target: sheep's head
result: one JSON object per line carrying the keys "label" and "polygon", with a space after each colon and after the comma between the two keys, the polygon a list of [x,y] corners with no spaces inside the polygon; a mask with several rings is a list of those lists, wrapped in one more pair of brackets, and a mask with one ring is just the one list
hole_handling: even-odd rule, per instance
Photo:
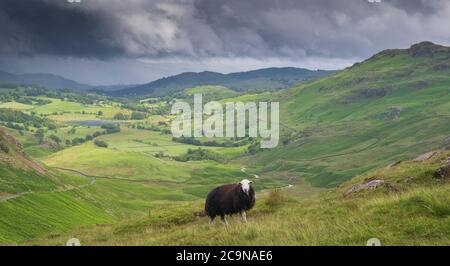
{"label": "sheep's head", "polygon": [[241,181],[240,184],[243,191],[245,193],[248,195],[249,195],[250,188],[250,184],[253,182],[247,179],[245,179]]}

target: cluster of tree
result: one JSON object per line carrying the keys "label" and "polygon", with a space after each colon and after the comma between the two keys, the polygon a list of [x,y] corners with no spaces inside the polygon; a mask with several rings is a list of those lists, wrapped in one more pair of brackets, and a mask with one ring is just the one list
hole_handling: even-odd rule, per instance
{"label": "cluster of tree", "polygon": [[146,126],[141,124],[136,124],[138,125],[132,124],[134,125],[130,125],[129,128],[152,131],[160,132],[163,134],[170,134],[172,133],[170,129],[166,127],[159,126],[153,125],[155,124],[150,124],[150,126]]}
{"label": "cluster of tree", "polygon": [[[86,142],[94,140],[94,143],[98,146],[104,147],[103,146],[105,145],[100,143],[104,142],[100,140],[96,140],[94,139],[102,135],[110,134],[120,132],[120,126],[115,124],[106,124],[101,127],[106,130],[104,131],[96,131],[92,134],[87,134],[84,138],[80,137],[77,137],[71,140],[67,139],[65,143],[67,147],[68,146],[73,146],[82,144]],[[56,142],[56,143],[60,143],[62,141],[56,136],[52,135],[48,137]],[[72,127],[68,132],[70,134],[75,134],[76,132],[76,127]]]}
{"label": "cluster of tree", "polygon": [[151,124],[148,126],[141,124],[133,124],[128,127],[130,128],[142,130],[146,130],[159,132],[162,131],[162,127],[159,127],[153,124]]}
{"label": "cluster of tree", "polygon": [[[6,123],[5,126],[16,129],[21,130],[28,130],[29,127],[33,127],[38,128],[46,127],[50,129],[55,129],[56,125],[51,121],[47,119],[37,116],[33,113],[30,115],[17,110],[2,108],[0,108],[0,121]],[[23,124],[19,125],[16,124]]]}
{"label": "cluster of tree", "polygon": [[218,161],[218,162],[223,161],[223,158],[218,154],[214,152],[204,149],[199,148],[197,149],[188,149],[187,153],[184,154],[179,156],[175,156],[174,159],[177,161],[185,162],[190,161],[211,160]]}
{"label": "cluster of tree", "polygon": [[214,140],[203,141],[196,139],[192,137],[184,137],[176,138],[178,137],[173,137],[172,139],[173,141],[182,143],[187,144],[199,146],[221,147],[237,147],[246,145],[250,143],[253,139],[251,138],[247,138],[239,140],[237,139],[233,141],[233,140],[228,139],[225,141],[221,142]]}
{"label": "cluster of tree", "polygon": [[54,135],[50,135],[49,138],[50,139],[54,141],[55,143],[60,144],[61,142],[61,140],[58,136]]}
{"label": "cluster of tree", "polygon": [[169,105],[163,105],[161,106],[155,107],[150,109],[148,112],[152,115],[162,115],[162,116],[170,114],[171,108],[171,106]]}
{"label": "cluster of tree", "polygon": [[74,138],[71,142],[71,145],[76,146],[76,145],[80,145],[86,142],[86,139],[85,138],[77,137],[78,138]]}
{"label": "cluster of tree", "polygon": [[[94,144],[100,147],[107,147],[107,143],[106,146],[101,146],[104,144],[97,144],[105,141],[97,140],[94,139],[99,136],[113,133],[118,132],[116,128],[112,129],[114,128],[109,126],[107,130],[102,132],[98,131],[95,132],[91,135],[89,134],[84,137],[86,138],[77,137],[71,140],[66,140],[66,146],[73,146],[82,144],[86,142],[94,140]],[[120,132],[120,127],[118,129]],[[52,137],[51,135],[50,138]],[[109,128],[109,132],[108,130]]]}
{"label": "cluster of tree", "polygon": [[101,128],[105,129],[107,134],[117,133],[120,132],[120,125],[116,124],[105,124],[104,126],[103,124]]}
{"label": "cluster of tree", "polygon": [[5,153],[9,153],[9,148],[6,144],[1,141],[0,142],[0,151],[4,152]]}
{"label": "cluster of tree", "polygon": [[20,124],[15,124],[11,122],[4,123],[6,122],[1,122],[0,124],[4,126],[9,128],[14,129],[21,131],[24,130],[28,130],[28,127],[25,127]]}
{"label": "cluster of tree", "polygon": [[45,134],[45,130],[43,129],[39,129],[35,132],[34,136],[38,139],[39,143],[43,143],[44,142]]}
{"label": "cluster of tree", "polygon": [[40,106],[45,105],[51,103],[51,101],[46,99],[31,97],[19,97],[15,99],[16,102],[29,105],[38,105]]}
{"label": "cluster of tree", "polygon": [[127,102],[129,103],[124,103],[122,106],[125,108],[133,111],[146,113],[148,110],[144,106],[133,103]]}
{"label": "cluster of tree", "polygon": [[116,120],[129,120],[130,118],[130,116],[126,114],[120,113],[116,113],[118,114],[115,114],[113,118]]}
{"label": "cluster of tree", "polygon": [[75,92],[68,89],[58,90],[51,90],[41,87],[37,86],[31,87],[24,87],[16,85],[4,85],[2,84],[1,88],[7,88],[11,90],[6,90],[0,91],[0,101],[5,102],[15,101],[22,102],[27,104],[31,104],[30,100],[35,102],[33,103],[38,105],[50,103],[49,101],[44,99],[33,98],[29,99],[23,97],[38,97],[36,96],[59,99],[61,100],[76,102],[83,104],[95,104],[101,102],[110,102],[114,99],[101,95],[84,92]]}
{"label": "cluster of tree", "polygon": [[131,115],[131,116],[127,114],[119,113],[115,114],[114,119],[117,120],[143,120],[147,118],[147,116],[145,113],[141,112],[137,112],[133,111]]}
{"label": "cluster of tree", "polygon": [[160,151],[157,153],[153,155],[157,158],[162,158],[167,157],[169,156],[165,156],[167,155],[162,151]]}
{"label": "cluster of tree", "polygon": [[106,141],[99,140],[95,140],[94,143],[96,146],[106,148],[108,147],[108,143],[104,142]]}

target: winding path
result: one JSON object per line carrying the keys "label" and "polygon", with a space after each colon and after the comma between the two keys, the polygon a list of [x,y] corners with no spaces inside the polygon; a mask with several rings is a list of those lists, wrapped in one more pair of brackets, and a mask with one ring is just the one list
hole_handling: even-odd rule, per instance
{"label": "winding path", "polygon": [[0,202],[3,202],[14,199],[27,194],[41,193],[50,192],[65,192],[75,190],[79,190],[84,188],[95,184],[96,182],[96,177],[90,176],[80,173],[78,173],[86,177],[90,177],[92,179],[89,183],[74,187],[66,188],[60,188],[52,190],[46,191],[27,191],[16,194],[4,196],[0,196]]}

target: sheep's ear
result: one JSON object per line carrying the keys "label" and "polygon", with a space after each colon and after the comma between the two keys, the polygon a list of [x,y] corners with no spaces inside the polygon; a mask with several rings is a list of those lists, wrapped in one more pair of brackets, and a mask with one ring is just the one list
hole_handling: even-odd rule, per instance
{"label": "sheep's ear", "polygon": [[250,184],[254,182],[250,180],[249,182]]}

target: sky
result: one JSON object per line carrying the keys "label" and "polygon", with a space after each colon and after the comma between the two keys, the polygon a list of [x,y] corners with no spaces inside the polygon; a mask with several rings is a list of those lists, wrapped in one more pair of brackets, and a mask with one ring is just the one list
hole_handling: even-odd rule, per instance
{"label": "sky", "polygon": [[269,67],[292,66],[313,69],[340,69],[367,58],[383,49],[392,48],[406,48],[417,42],[430,41],[444,45],[450,45],[450,1],[446,0],[242,0],[82,0],[78,3],[71,0],[0,0],[0,70],[16,73],[53,73],[84,83],[95,85],[145,83],[159,78],[184,72],[216,71],[226,73]]}

